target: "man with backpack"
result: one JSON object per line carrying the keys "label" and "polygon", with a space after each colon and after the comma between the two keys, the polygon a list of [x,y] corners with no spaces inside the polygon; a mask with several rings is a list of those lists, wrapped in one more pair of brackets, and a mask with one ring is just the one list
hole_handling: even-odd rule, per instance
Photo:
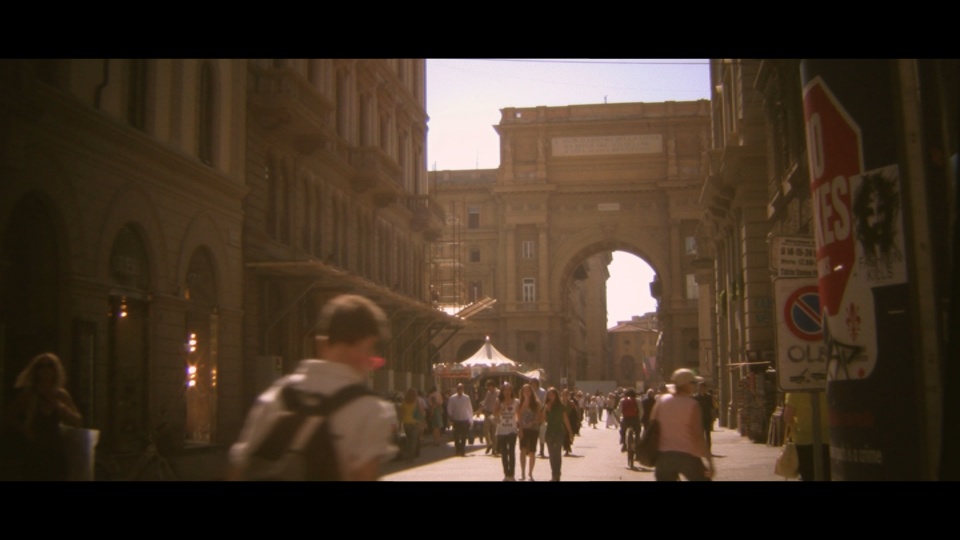
{"label": "man with backpack", "polygon": [[392,459],[397,450],[393,437],[397,419],[394,407],[365,387],[368,373],[384,365],[384,360],[376,355],[378,345],[389,337],[388,319],[382,310],[369,299],[356,295],[340,295],[328,302],[320,312],[315,343],[317,359],[303,359],[293,374],[283,377],[262,393],[250,411],[238,441],[230,450],[231,478],[241,480],[351,480],[370,481],[378,479],[380,465]]}

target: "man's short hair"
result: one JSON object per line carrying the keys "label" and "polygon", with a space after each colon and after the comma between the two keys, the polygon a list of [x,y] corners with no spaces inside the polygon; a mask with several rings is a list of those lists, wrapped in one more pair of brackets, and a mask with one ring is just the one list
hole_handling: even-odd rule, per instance
{"label": "man's short hair", "polygon": [[318,335],[326,337],[328,344],[332,345],[337,343],[354,344],[368,337],[373,336],[379,337],[381,341],[387,341],[390,335],[389,322],[383,310],[372,301],[362,296],[350,294],[343,294],[330,300],[321,308],[316,327]]}

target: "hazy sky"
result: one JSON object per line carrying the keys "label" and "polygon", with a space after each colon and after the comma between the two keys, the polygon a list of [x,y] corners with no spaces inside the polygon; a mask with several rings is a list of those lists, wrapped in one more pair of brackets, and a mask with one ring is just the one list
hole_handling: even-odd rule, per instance
{"label": "hazy sky", "polygon": [[[499,166],[499,138],[492,127],[500,122],[500,109],[510,107],[556,106],[597,103],[685,101],[709,98],[709,69],[706,59],[535,59],[527,60],[427,59],[427,112],[429,116],[427,162],[429,170],[493,169]],[[649,295],[649,283],[653,277],[653,270],[638,257],[617,251],[609,268],[611,275],[607,283],[608,309],[608,328],[619,322],[656,309],[656,303]]]}

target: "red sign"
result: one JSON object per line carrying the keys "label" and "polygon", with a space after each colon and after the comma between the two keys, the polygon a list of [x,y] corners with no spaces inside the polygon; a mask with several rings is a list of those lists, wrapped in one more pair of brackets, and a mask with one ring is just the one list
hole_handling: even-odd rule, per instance
{"label": "red sign", "polygon": [[854,225],[852,220],[850,178],[861,173],[863,166],[860,129],[820,78],[816,77],[804,89],[804,113],[807,132],[807,142],[811,179],[811,194],[815,220],[817,254],[816,260],[821,302],[830,317],[839,313],[843,296],[855,260]]}

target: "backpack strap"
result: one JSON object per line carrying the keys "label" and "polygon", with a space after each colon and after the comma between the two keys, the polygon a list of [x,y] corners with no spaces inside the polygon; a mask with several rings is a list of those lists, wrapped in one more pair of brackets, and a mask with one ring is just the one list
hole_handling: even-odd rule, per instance
{"label": "backpack strap", "polygon": [[[286,410],[306,415],[317,415],[328,416],[357,398],[367,395],[376,395],[363,384],[357,383],[346,386],[329,396],[320,394],[304,392],[296,389],[291,385],[285,385],[280,393]],[[318,398],[315,405],[304,403],[304,396]]]}

